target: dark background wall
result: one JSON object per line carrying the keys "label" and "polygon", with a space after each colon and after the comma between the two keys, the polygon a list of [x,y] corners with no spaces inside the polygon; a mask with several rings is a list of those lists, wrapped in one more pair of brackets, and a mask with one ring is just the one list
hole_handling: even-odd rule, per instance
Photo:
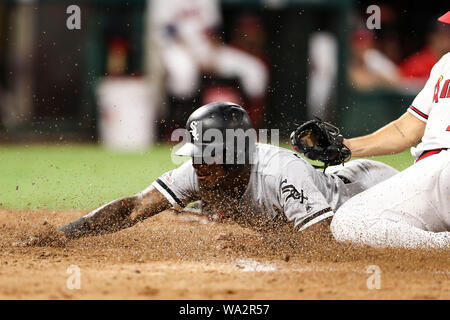
{"label": "dark background wall", "polygon": [[[33,107],[26,126],[18,132],[3,129],[3,136],[27,131],[70,132],[93,141],[97,133],[96,123],[97,111],[94,89],[97,80],[105,74],[105,59],[108,41],[112,35],[120,35],[129,39],[132,44],[129,57],[129,74],[141,74],[145,72],[143,68],[143,38],[145,1],[80,1],[83,28],[79,31],[70,31],[65,28],[65,9],[68,3],[47,0],[36,3],[37,27],[34,31],[35,40],[33,58]],[[229,42],[234,22],[239,15],[250,12],[260,16],[267,36],[265,47],[271,74],[270,84],[268,88],[266,126],[280,128],[285,134],[301,121],[306,120],[305,106],[306,86],[308,78],[307,40],[310,33],[317,30],[327,30],[337,35],[342,44],[339,55],[338,95],[329,105],[336,122],[349,128],[355,123],[355,119],[342,118],[343,111],[350,106],[358,106],[360,101],[370,101],[371,97],[363,94],[351,95],[346,84],[345,69],[348,56],[348,36],[352,30],[352,15],[359,14],[365,17],[365,10],[373,1],[324,1],[312,6],[310,1],[285,1],[288,5],[279,8],[269,7],[260,1],[240,1],[226,0],[222,2],[224,41]],[[443,13],[444,1],[433,1],[427,4],[422,1],[376,1],[380,5],[389,4],[397,16],[395,24],[383,25],[377,36],[382,37],[389,28],[397,30],[400,35],[401,57],[408,55],[422,47],[426,40],[427,27],[432,19]],[[12,83],[7,56],[11,21],[10,14],[15,4],[14,0],[0,3],[0,87],[7,91]],[[363,130],[368,131],[387,119],[395,116],[408,105],[410,97],[391,93],[382,96],[386,104],[398,105],[386,111],[381,119],[375,119]]]}

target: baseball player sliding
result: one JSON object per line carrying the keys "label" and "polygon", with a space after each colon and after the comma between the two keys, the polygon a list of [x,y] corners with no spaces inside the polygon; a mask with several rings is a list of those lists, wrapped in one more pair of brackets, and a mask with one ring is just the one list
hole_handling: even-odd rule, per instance
{"label": "baseball player sliding", "polygon": [[[300,231],[320,223],[328,224],[336,210],[351,197],[397,174],[396,170],[382,163],[369,160],[354,160],[347,166],[331,166],[328,173],[317,170],[295,152],[267,144],[256,143],[254,136],[250,134],[253,128],[248,114],[243,108],[235,104],[226,102],[216,102],[202,106],[192,113],[187,121],[186,128],[189,132],[190,142],[185,144],[177,151],[178,155],[192,158],[177,168],[162,175],[147,188],[136,195],[115,200],[89,213],[80,219],[63,226],[58,229],[64,236],[70,239],[113,232],[132,226],[138,222],[171,208],[179,209],[194,201],[201,200],[214,212],[221,216],[225,216],[247,225],[259,226],[275,219],[293,223],[294,227]],[[19,245],[40,245],[40,237],[32,237]],[[223,140],[210,136],[213,133],[219,134]],[[333,155],[332,150],[324,150]],[[235,135],[229,135],[230,130]]]}
{"label": "baseball player sliding", "polygon": [[[450,74],[450,53],[446,53],[433,67],[426,85],[414,100],[412,104],[401,117],[369,135],[343,141],[351,149],[353,156],[367,156],[398,153],[416,144],[421,139],[420,144],[410,150],[416,160],[412,166],[402,172],[353,198],[338,209],[331,224],[331,231],[337,240],[366,244],[379,247],[410,247],[443,248],[450,249]],[[450,11],[437,20],[450,25]]]}

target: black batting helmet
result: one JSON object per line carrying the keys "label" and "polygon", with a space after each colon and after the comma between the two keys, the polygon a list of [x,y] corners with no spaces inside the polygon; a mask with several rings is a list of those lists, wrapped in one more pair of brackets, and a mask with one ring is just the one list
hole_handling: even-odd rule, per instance
{"label": "black batting helmet", "polygon": [[[189,117],[186,124],[186,130],[189,131],[190,141],[181,147],[175,154],[182,156],[189,156],[195,158],[205,158],[205,155],[211,155],[216,163],[218,160],[225,164],[244,164],[249,163],[256,141],[256,133],[253,127],[249,116],[245,109],[235,103],[227,102],[214,102],[202,106],[193,112]],[[218,156],[217,151],[222,154]]]}

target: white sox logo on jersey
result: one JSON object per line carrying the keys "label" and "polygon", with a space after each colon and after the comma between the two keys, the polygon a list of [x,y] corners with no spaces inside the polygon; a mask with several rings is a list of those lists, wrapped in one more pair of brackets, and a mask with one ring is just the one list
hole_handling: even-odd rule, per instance
{"label": "white sox logo on jersey", "polygon": [[280,187],[281,189],[283,194],[286,193],[287,193],[286,201],[290,198],[292,198],[296,200],[300,199],[300,203],[304,204],[304,200],[308,200],[308,199],[304,194],[302,189],[300,194],[294,185],[290,184],[282,186],[287,183],[287,179],[285,179],[281,182]]}
{"label": "white sox logo on jersey", "polygon": [[441,75],[438,80],[435,86],[434,91],[433,99],[433,103],[438,103],[440,98],[450,98],[450,91],[449,89],[450,79],[447,79],[444,83],[442,87],[442,90],[440,90],[440,85],[443,79],[443,76]]}

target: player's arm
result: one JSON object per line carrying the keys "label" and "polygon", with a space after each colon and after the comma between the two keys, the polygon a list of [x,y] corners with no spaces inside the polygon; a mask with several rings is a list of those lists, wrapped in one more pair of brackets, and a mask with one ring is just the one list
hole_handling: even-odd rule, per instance
{"label": "player's arm", "polygon": [[[159,191],[152,187],[139,194],[114,200],[96,209],[79,219],[57,229],[65,239],[72,239],[115,232],[132,226],[141,221],[171,207],[169,202]],[[13,244],[15,246],[28,246],[39,245],[42,240],[40,236],[35,236],[24,241],[20,241]]]}
{"label": "player's arm", "polygon": [[344,140],[344,144],[351,150],[353,156],[358,157],[362,157],[393,154],[401,152],[417,144],[423,136],[426,125],[426,122],[422,121],[415,117],[411,113],[406,112],[399,118],[395,120],[373,133],[365,136]]}
{"label": "player's arm", "polygon": [[417,95],[408,109],[401,117],[375,132],[366,136],[345,140],[344,143],[352,152],[353,156],[361,157],[399,153],[412,146],[418,143],[424,134],[427,120],[433,106],[433,98],[435,90],[436,82],[439,78],[443,64],[446,60],[445,56],[434,65],[430,73],[430,77],[424,87]]}
{"label": "player's arm", "polygon": [[109,233],[133,226],[138,222],[150,217],[171,207],[177,208],[182,206],[190,200],[197,200],[192,196],[192,190],[196,189],[193,184],[195,173],[191,163],[189,161],[178,168],[164,174],[153,182],[151,186],[134,196],[115,200],[95,210],[78,220],[58,229],[69,238]]}
{"label": "player's arm", "polygon": [[150,189],[143,193],[128,197],[117,199],[89,213],[83,217],[73,222],[58,228],[68,238],[73,238],[110,233],[118,231],[122,229],[130,227],[143,220],[167,209],[171,207],[169,201],[155,188],[151,187]]}

